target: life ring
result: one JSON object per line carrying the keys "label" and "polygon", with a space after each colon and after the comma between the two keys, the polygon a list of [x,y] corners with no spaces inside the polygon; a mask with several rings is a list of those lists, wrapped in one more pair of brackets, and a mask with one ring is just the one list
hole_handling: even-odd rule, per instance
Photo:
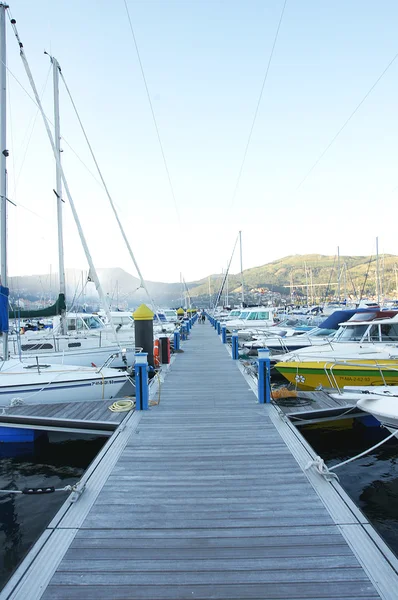
{"label": "life ring", "polygon": [[153,351],[154,357],[154,364],[156,367],[160,366],[160,342],[157,338],[154,342],[154,353]]}

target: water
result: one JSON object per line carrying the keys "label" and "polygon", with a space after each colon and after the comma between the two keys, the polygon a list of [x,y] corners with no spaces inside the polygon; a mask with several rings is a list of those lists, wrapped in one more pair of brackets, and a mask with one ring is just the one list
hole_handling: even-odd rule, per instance
{"label": "water", "polygon": [[[107,438],[89,435],[54,432],[45,433],[36,443],[0,444],[0,489],[21,489],[25,487],[38,487],[42,485],[58,487],[76,483],[105,443]],[[0,495],[0,590],[7,580],[49,523],[67,497],[67,492],[59,492],[47,495],[30,496],[22,495]]]}
{"label": "water", "polygon": [[[354,502],[362,511],[391,549],[398,557],[398,441],[393,438],[371,453],[336,470],[342,486]],[[300,428],[301,433],[329,467],[356,455],[370,447],[388,436],[390,432],[380,427],[366,427],[356,420],[342,421],[340,427],[322,427],[306,426]]]}

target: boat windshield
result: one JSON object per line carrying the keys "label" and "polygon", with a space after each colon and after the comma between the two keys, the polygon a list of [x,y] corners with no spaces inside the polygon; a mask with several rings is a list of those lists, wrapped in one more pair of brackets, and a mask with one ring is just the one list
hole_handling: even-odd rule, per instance
{"label": "boat windshield", "polygon": [[250,314],[250,312],[246,311],[246,312],[244,311],[240,313],[239,318],[239,319],[246,320]]}
{"label": "boat windshield", "polygon": [[[369,327],[369,324],[361,324],[363,325],[347,326],[342,326],[340,330],[336,333],[336,341],[341,342],[361,341],[365,335]],[[376,331],[378,333],[377,326],[372,326]],[[369,339],[367,335],[365,339]],[[377,338],[378,340],[378,334]]]}
{"label": "boat windshield", "polygon": [[336,330],[332,329],[327,329],[317,328],[308,332],[308,336],[313,337],[326,337],[328,336],[336,333]]}
{"label": "boat windshield", "polygon": [[103,328],[103,324],[99,318],[95,316],[86,316],[88,317],[83,317],[82,320],[85,326],[89,329],[96,329]]}
{"label": "boat windshield", "polygon": [[241,313],[241,311],[239,310],[234,310],[229,313],[228,318],[236,318],[234,317],[238,318]]}
{"label": "boat windshield", "polygon": [[269,320],[269,312],[266,312],[261,311],[257,312],[251,312],[247,318],[249,320]]}

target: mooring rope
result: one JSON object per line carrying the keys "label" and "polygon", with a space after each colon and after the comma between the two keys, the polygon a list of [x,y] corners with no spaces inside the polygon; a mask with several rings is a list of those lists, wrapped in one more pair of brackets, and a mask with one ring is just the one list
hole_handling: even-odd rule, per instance
{"label": "mooring rope", "polygon": [[357,459],[362,457],[371,452],[385,443],[394,437],[398,436],[398,430],[393,432],[383,440],[379,442],[370,448],[360,453],[355,456],[335,465],[331,467],[327,467],[323,459],[319,456],[317,456],[311,461],[306,465],[305,470],[309,470],[313,466],[317,472],[329,481],[334,479],[339,481],[339,478],[337,474],[333,472],[335,470],[347,464],[352,462]]}

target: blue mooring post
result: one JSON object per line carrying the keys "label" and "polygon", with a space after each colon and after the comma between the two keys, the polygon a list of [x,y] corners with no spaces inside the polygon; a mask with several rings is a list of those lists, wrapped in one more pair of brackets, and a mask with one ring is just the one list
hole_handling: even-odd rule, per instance
{"label": "blue mooring post", "polygon": [[180,350],[180,333],[177,329],[174,333],[174,350],[176,351]]}
{"label": "blue mooring post", "polygon": [[217,332],[219,336],[221,333],[221,325],[220,321],[217,321]]}
{"label": "blue mooring post", "polygon": [[234,330],[232,336],[232,358],[233,360],[237,360],[239,358],[238,351],[238,334],[237,330]]}
{"label": "blue mooring post", "polygon": [[271,403],[271,396],[270,373],[270,353],[268,348],[262,348],[258,350],[258,398],[260,404],[267,403]]}
{"label": "blue mooring post", "polygon": [[226,332],[226,325],[222,325],[221,331],[222,339],[222,343],[225,344],[226,344],[227,339]]}
{"label": "blue mooring post", "polygon": [[215,318],[214,323],[214,328],[217,329],[217,324],[218,322]]}
{"label": "blue mooring post", "polygon": [[136,400],[136,410],[148,410],[148,370],[147,353],[141,352],[135,354],[135,366],[134,364],[135,372]]}

